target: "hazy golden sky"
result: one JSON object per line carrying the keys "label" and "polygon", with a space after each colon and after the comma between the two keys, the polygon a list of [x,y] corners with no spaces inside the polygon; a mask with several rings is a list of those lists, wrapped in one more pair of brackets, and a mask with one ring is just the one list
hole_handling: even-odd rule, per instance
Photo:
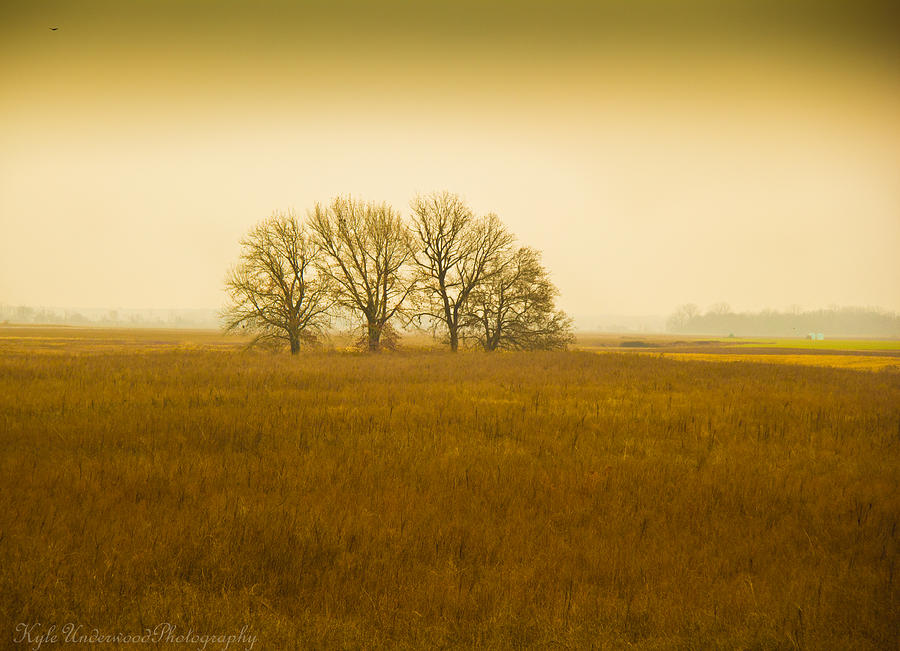
{"label": "hazy golden sky", "polygon": [[871,2],[841,11],[839,3],[660,2],[233,2],[213,1],[53,2],[35,0],[0,4],[0,303],[84,307],[219,307],[224,299],[221,282],[247,228],[276,209],[305,209],[340,192],[387,201],[404,210],[415,192],[448,189],[465,196],[477,212],[496,211],[525,243],[540,247],[562,293],[561,306],[577,315],[618,314],[667,314],[679,303],[728,301],[735,309],[843,304],[900,308],[900,71],[888,5]]}

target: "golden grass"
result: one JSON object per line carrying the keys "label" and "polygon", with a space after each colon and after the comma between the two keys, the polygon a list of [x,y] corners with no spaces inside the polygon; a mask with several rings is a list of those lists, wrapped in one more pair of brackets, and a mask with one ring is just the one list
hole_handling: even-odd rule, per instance
{"label": "golden grass", "polygon": [[691,347],[700,344],[719,349],[726,349],[738,353],[742,348],[757,349],[771,349],[775,351],[782,349],[791,349],[815,352],[843,351],[852,353],[869,351],[892,352],[900,356],[900,339],[831,339],[820,341],[813,341],[802,338],[728,337],[668,334],[613,334],[582,332],[577,335],[575,347],[580,350],[600,350],[619,349],[624,342],[642,342],[656,348],[676,348]]}
{"label": "golden grass", "polygon": [[[731,362],[797,365],[840,368],[862,370],[879,370],[900,372],[900,357],[887,357],[861,356],[849,354],[838,355],[828,354],[821,355],[809,354],[792,355],[788,354],[727,354],[684,353],[672,352],[660,353],[655,354],[676,360],[697,360],[721,362]],[[654,354],[647,352],[641,354]]]}
{"label": "golden grass", "polygon": [[[816,341],[801,339],[742,338],[737,341],[737,345],[749,345],[754,346],[763,345],[776,348],[797,348],[813,350],[873,351],[900,351],[900,340],[852,339],[828,339],[820,341]],[[722,343],[727,343],[729,340],[723,338]]]}
{"label": "golden grass", "polygon": [[192,349],[175,336],[167,345],[76,343],[47,355],[37,339],[3,343],[0,352],[0,617],[5,642],[17,622],[75,622],[128,633],[164,621],[214,634],[250,626],[261,648],[622,648],[897,648],[900,610],[895,582],[900,513],[900,378],[899,374],[789,365],[682,362],[654,355],[573,353],[497,354],[398,353],[375,356],[334,353],[286,355],[241,352],[226,341]]}
{"label": "golden grass", "polygon": [[[582,333],[574,344],[578,350],[602,353],[622,352],[662,356],[677,360],[784,364],[868,370],[900,371],[900,342],[893,340],[836,340],[817,342],[798,339],[733,338],[712,338],[678,335],[617,335]],[[622,347],[623,342],[640,343],[641,347]]]}
{"label": "golden grass", "polygon": [[223,334],[219,331],[194,329],[168,329],[112,328],[68,326],[28,326],[0,325],[0,355],[16,355],[26,353],[47,353],[69,355],[93,355],[125,352],[129,353],[157,351],[188,350],[239,350],[250,338]]}

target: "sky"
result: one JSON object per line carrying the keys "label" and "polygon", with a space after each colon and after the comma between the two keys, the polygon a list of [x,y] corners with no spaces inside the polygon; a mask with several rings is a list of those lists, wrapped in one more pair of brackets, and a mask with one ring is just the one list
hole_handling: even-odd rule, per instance
{"label": "sky", "polygon": [[124,308],[220,308],[226,271],[237,259],[240,238],[253,224],[277,210],[305,210],[340,193],[387,202],[406,214],[415,193],[447,189],[464,197],[476,213],[497,212],[522,243],[539,248],[560,292],[560,306],[584,321],[601,314],[668,314],[680,303],[729,303],[735,310],[860,304],[900,311],[900,52],[888,3],[638,1],[353,2],[137,0],[130,2],[1,1],[0,18],[0,304]]}

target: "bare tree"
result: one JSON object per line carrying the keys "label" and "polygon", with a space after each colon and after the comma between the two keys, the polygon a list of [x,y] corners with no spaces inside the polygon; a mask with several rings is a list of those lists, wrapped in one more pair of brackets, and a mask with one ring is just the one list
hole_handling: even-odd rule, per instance
{"label": "bare tree", "polygon": [[571,318],[554,306],[558,291],[551,281],[537,251],[528,247],[521,247],[504,255],[494,263],[497,267],[489,273],[485,282],[473,291],[467,312],[466,333],[477,340],[486,351],[499,349],[522,350],[540,350],[563,349],[574,340]]}
{"label": "bare tree", "polygon": [[336,303],[355,319],[363,323],[369,351],[378,351],[382,345],[381,339],[391,319],[403,313],[404,303],[416,284],[407,270],[412,257],[409,233],[400,216],[386,203],[363,202],[349,198],[337,197],[328,206],[316,205],[310,216],[310,226],[317,242],[326,254],[321,267],[322,272],[334,281]]}
{"label": "bare tree", "polygon": [[242,329],[255,335],[253,343],[286,341],[293,355],[298,352],[302,341],[314,341],[321,336],[328,321],[328,311],[333,303],[330,280],[318,272],[315,265],[321,254],[320,249],[305,232],[303,225],[293,213],[275,213],[252,229],[241,241],[242,250],[239,263],[228,273],[225,285],[231,302],[222,313],[226,331]]}
{"label": "bare tree", "polygon": [[412,200],[414,238],[416,250],[414,259],[420,276],[421,288],[418,318],[426,317],[446,328],[450,349],[454,352],[458,350],[461,324],[465,316],[465,307],[471,293],[489,274],[496,257],[511,244],[513,239],[497,217],[492,214],[477,220],[468,207],[457,195],[447,192],[435,193],[424,196],[418,196]]}
{"label": "bare tree", "polygon": [[679,306],[676,310],[667,320],[667,330],[671,332],[677,332],[688,326],[690,322],[700,316],[700,308],[695,304],[689,303]]}

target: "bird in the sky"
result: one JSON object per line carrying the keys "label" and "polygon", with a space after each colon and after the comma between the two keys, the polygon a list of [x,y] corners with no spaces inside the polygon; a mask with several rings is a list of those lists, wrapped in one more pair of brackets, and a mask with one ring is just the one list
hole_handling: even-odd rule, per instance
{"label": "bird in the sky", "polygon": [[49,29],[52,31],[56,31],[60,28],[56,27],[50,27]]}

